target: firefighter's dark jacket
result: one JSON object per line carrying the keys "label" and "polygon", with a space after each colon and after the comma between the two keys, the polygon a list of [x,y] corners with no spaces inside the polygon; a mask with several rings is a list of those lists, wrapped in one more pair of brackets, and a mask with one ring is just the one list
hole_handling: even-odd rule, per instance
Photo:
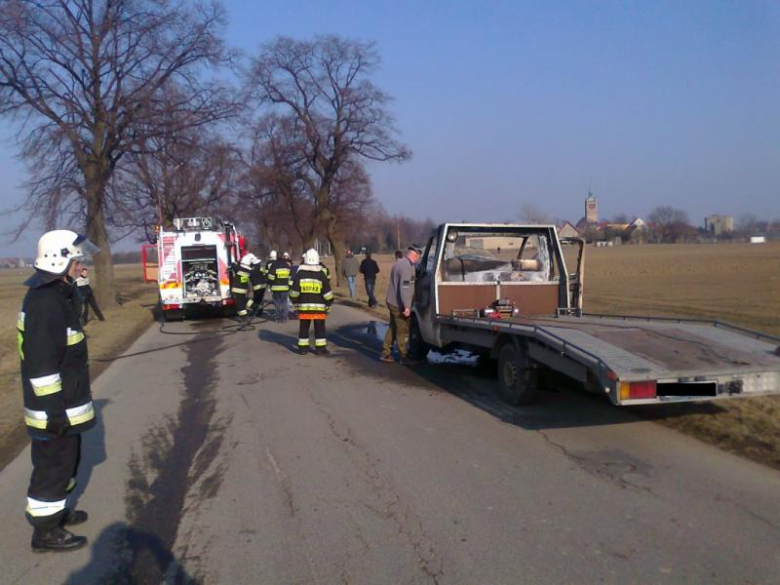
{"label": "firefighter's dark jacket", "polygon": [[251,287],[251,268],[242,264],[236,263],[231,268],[232,283],[231,286],[231,292],[234,297],[239,296],[250,297],[252,296]]}
{"label": "firefighter's dark jacket", "polygon": [[334,299],[329,279],[322,267],[317,265],[300,265],[293,278],[290,291],[290,297],[297,310],[300,314],[324,314],[328,312]]}
{"label": "firefighter's dark jacket", "polygon": [[266,269],[260,264],[253,266],[250,275],[250,279],[254,292],[258,293],[265,290],[267,285],[267,278]]}
{"label": "firefighter's dark jacket", "polygon": [[267,279],[269,287],[272,292],[286,292],[290,290],[290,286],[291,264],[286,260],[282,259],[278,259],[271,262],[268,267]]}
{"label": "firefighter's dark jacket", "polygon": [[18,348],[20,353],[26,427],[31,436],[48,437],[55,436],[52,429],[59,429],[58,434],[75,435],[92,427],[96,422],[90,387],[87,343],[78,316],[75,286],[60,279],[49,282],[35,276],[25,283],[30,287],[24,299],[17,323]]}

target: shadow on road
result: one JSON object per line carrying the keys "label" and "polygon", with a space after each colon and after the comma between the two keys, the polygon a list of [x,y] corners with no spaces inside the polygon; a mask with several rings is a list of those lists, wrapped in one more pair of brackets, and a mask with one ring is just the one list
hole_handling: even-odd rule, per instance
{"label": "shadow on road", "polygon": [[457,397],[507,423],[529,430],[534,430],[626,424],[643,420],[712,412],[723,409],[712,403],[685,404],[681,408],[671,409],[662,405],[627,408],[613,406],[607,398],[588,393],[576,383],[562,376],[547,375],[544,390],[535,403],[529,406],[515,407],[507,404],[499,397],[495,367],[479,367],[477,360],[464,354],[452,357],[430,352],[427,365],[412,368],[383,364],[378,361],[387,324],[374,321],[358,325],[347,325],[339,328],[328,337],[335,345],[357,352],[368,359],[350,360],[350,364],[370,375],[390,378],[429,389],[431,385]]}
{"label": "shadow on road", "polygon": [[71,495],[71,507],[75,509],[79,498],[83,495],[90,481],[94,469],[106,460],[105,433],[105,427],[103,421],[102,411],[111,401],[107,399],[94,399],[93,405],[97,422],[93,428],[81,435],[81,455],[77,475],[77,484]]}
{"label": "shadow on road", "polygon": [[275,343],[288,351],[297,355],[297,335],[293,335],[265,329],[261,329],[258,334],[259,339],[272,343]]}
{"label": "shadow on road", "polygon": [[[86,565],[72,572],[64,582],[68,585],[85,585],[110,583],[120,585],[128,585],[152,583],[190,584],[197,583],[184,569],[163,542],[153,534],[135,529],[122,522],[116,522],[105,528],[90,546],[91,558]],[[155,560],[147,566],[131,566],[132,559],[142,552],[149,552],[146,557]]]}

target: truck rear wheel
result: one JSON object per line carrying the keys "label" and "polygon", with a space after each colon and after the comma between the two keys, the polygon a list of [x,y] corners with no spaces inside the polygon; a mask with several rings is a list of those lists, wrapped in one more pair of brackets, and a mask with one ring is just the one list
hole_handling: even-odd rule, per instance
{"label": "truck rear wheel", "polygon": [[512,405],[526,405],[535,401],[538,395],[537,372],[531,366],[524,352],[514,343],[505,343],[499,352],[498,367],[498,377],[500,393],[504,401]]}

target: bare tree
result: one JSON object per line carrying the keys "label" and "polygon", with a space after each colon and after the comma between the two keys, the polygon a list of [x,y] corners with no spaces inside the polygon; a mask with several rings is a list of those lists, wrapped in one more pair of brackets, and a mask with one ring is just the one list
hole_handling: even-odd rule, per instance
{"label": "bare tree", "polygon": [[[291,226],[298,238],[300,247],[305,248],[312,245],[317,236],[317,210],[314,199],[310,196],[306,178],[305,145],[300,123],[293,116],[280,116],[273,113],[261,118],[256,124],[249,159],[248,179],[251,185],[250,198],[267,213],[272,213],[276,223]],[[275,246],[281,243],[276,234],[267,233],[265,237],[271,237],[271,243]]]}
{"label": "bare tree", "polygon": [[217,136],[206,134],[191,129],[183,136],[157,138],[150,140],[149,153],[129,153],[118,165],[109,189],[111,215],[109,219],[112,226],[132,232],[142,229],[150,240],[156,224],[171,226],[174,218],[198,215],[212,215],[223,217],[230,213],[242,170],[240,152]]}
{"label": "bare tree", "polygon": [[689,221],[688,215],[684,211],[672,206],[659,206],[652,211],[648,216],[648,220],[652,225],[652,230],[658,243],[673,243],[679,240],[690,237],[692,228]]}
{"label": "bare tree", "polygon": [[524,223],[533,224],[551,224],[552,220],[549,215],[542,211],[531,203],[525,202],[521,207],[519,217]]}
{"label": "bare tree", "polygon": [[410,158],[410,151],[395,139],[394,123],[386,108],[391,98],[371,82],[370,77],[378,68],[379,58],[373,44],[347,40],[336,36],[320,36],[311,41],[300,41],[282,37],[265,46],[254,60],[246,80],[248,90],[258,103],[267,105],[294,119],[302,140],[302,177],[316,210],[316,223],[324,229],[331,244],[336,258],[336,273],[338,277],[345,250],[343,226],[333,207],[332,189],[342,167],[351,161],[367,160],[400,162]]}
{"label": "bare tree", "polygon": [[213,77],[199,78],[200,66],[219,66],[229,59],[219,35],[223,22],[223,11],[217,3],[171,2],[163,0],[8,0],[0,3],[0,113],[14,118],[20,125],[18,138],[32,170],[31,195],[25,208],[31,215],[42,209],[49,210],[50,220],[62,219],[64,211],[83,220],[88,236],[102,250],[95,258],[97,289],[100,304],[114,304],[114,284],[107,217],[107,188],[118,162],[126,154],[140,149],[155,137],[172,134],[231,114],[223,87]]}

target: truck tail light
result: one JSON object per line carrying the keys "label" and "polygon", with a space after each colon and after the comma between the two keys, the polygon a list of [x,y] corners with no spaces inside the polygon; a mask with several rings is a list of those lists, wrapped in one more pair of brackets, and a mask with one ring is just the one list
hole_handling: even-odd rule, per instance
{"label": "truck tail light", "polygon": [[657,394],[656,389],[656,381],[621,382],[620,391],[620,400],[642,399],[656,398]]}
{"label": "truck tail light", "polygon": [[235,300],[232,298],[222,299],[222,305],[225,306],[231,306],[235,304]]}
{"label": "truck tail light", "polygon": [[179,304],[171,303],[173,304],[164,304],[163,306],[163,310],[170,310],[181,309],[183,305]]}

